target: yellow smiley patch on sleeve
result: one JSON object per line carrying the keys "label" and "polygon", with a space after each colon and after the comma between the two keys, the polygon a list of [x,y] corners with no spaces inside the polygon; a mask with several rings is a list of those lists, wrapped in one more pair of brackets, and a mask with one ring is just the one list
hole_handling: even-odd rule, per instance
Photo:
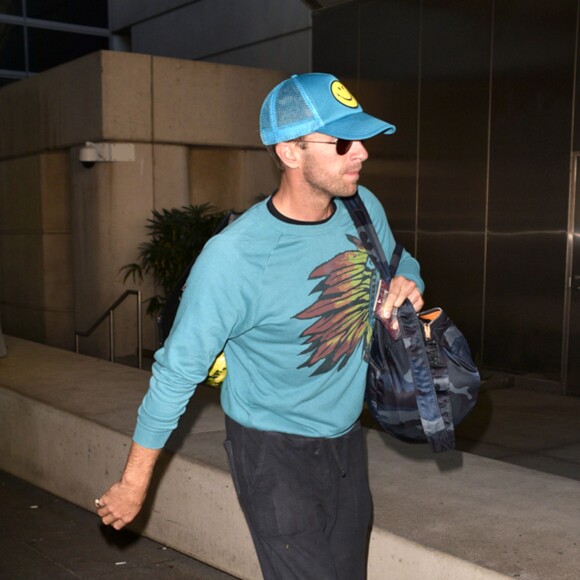
{"label": "yellow smiley patch on sleeve", "polygon": [[337,80],[334,80],[331,85],[331,92],[334,97],[342,104],[346,106],[351,108],[355,108],[359,105],[355,98],[343,84]]}

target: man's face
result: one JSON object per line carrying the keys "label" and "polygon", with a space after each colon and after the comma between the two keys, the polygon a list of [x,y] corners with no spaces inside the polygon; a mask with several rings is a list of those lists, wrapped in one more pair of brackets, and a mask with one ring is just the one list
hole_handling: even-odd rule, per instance
{"label": "man's face", "polygon": [[339,151],[337,151],[336,138],[319,133],[313,133],[305,136],[299,144],[302,155],[302,162],[301,166],[304,179],[309,186],[320,193],[333,197],[348,197],[356,192],[359,177],[363,162],[368,158],[368,154],[361,141],[352,141],[349,149],[340,156],[341,146],[345,146],[344,142],[339,144]]}

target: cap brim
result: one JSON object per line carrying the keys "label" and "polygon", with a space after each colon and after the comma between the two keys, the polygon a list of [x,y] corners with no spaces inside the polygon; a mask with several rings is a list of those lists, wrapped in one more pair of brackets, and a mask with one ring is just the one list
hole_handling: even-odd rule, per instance
{"label": "cap brim", "polygon": [[336,138],[354,140],[361,140],[370,138],[380,134],[392,134],[397,130],[394,125],[378,119],[364,112],[359,112],[342,118],[327,124],[320,128],[316,131]]}

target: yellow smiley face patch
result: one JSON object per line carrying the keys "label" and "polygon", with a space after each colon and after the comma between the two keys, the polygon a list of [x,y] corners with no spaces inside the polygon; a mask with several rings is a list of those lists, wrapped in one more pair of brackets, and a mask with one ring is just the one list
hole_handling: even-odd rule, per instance
{"label": "yellow smiley face patch", "polygon": [[358,104],[357,100],[341,82],[334,80],[331,85],[331,92],[334,97],[342,104],[348,107],[352,108],[356,108]]}

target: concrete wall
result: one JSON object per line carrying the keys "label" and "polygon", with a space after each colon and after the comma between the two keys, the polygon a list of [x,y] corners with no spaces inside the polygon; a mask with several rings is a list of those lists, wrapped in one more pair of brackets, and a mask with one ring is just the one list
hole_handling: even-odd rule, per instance
{"label": "concrete wall", "polygon": [[[152,210],[208,202],[219,208],[246,209],[258,196],[270,193],[277,183],[277,172],[259,140],[258,125],[259,108],[267,92],[285,76],[278,72],[116,52],[98,52],[0,90],[0,231],[0,310],[5,333],[64,348],[73,348],[74,330],[86,330],[131,283],[124,284],[119,269],[137,258],[138,244],[146,240],[145,224]],[[78,162],[79,150],[85,141],[134,143],[136,160],[128,162],[98,163],[87,169]],[[135,307],[130,301],[116,313],[116,354],[121,357],[136,352]],[[104,357],[108,352],[108,334],[106,324],[90,339],[81,339],[81,352]],[[144,318],[145,348],[155,348],[153,320]],[[142,287],[145,299],[154,292],[149,282]]]}
{"label": "concrete wall", "polygon": [[[580,413],[580,402],[525,392],[517,394],[504,389],[487,388],[474,412],[471,428],[465,424],[458,435],[469,448],[502,461],[458,451],[434,455],[428,445],[408,445],[373,429],[365,429],[369,478],[373,499],[373,528],[369,539],[368,580],[495,580],[510,578],[533,580],[577,580],[580,557],[580,489],[574,477],[578,474],[578,430],[573,428]],[[0,468],[94,512],[94,500],[119,476],[125,461],[135,421],[135,412],[147,387],[149,373],[7,336],[8,356],[0,361]],[[200,386],[159,460],[142,514],[131,528],[240,578],[259,579],[256,558],[228,470],[223,444],[225,432],[218,390]],[[533,406],[549,409],[545,414],[533,413]],[[515,404],[523,396],[525,405]]]}

